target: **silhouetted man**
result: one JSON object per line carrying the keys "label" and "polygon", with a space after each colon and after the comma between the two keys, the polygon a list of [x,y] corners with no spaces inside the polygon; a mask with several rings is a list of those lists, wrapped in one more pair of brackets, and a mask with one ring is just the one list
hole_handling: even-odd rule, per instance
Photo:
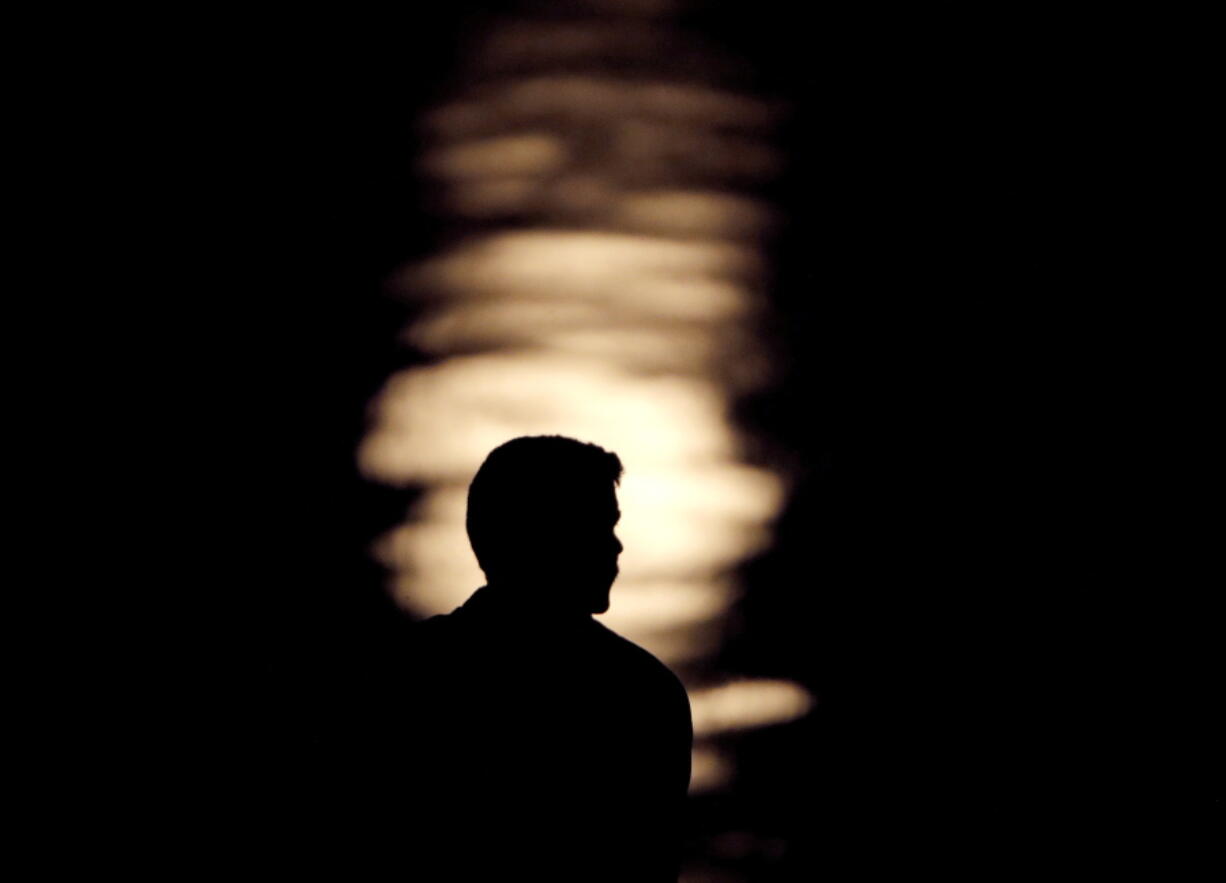
{"label": "silhouetted man", "polygon": [[515,439],[492,451],[469,487],[466,529],[488,582],[455,611],[419,624],[414,656],[419,687],[413,744],[415,777],[405,798],[416,810],[405,839],[417,845],[405,857],[440,880],[617,881],[628,883],[677,880],[681,821],[690,774],[691,720],[687,695],[675,675],[649,653],[597,623],[591,616],[607,610],[622,548],[614,530],[620,516],[615,489],[623,469],[617,455],[572,439],[554,436]]}

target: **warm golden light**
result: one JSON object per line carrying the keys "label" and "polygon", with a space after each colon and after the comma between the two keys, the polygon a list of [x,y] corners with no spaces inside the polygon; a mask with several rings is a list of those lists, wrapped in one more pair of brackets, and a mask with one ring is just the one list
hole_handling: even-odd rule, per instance
{"label": "warm golden light", "polygon": [[767,680],[737,680],[717,687],[690,692],[695,737],[742,729],[747,729],[784,723],[803,717],[813,706],[813,699],[803,688],[791,682]]}
{"label": "warm golden light", "polygon": [[727,756],[710,746],[703,746],[695,749],[692,758],[691,780],[689,790],[691,794],[699,794],[717,790],[729,783],[732,777],[732,765]]}
{"label": "warm golden light", "polygon": [[445,178],[477,178],[487,176],[501,177],[542,174],[561,168],[567,160],[565,147],[560,140],[545,133],[536,133],[486,138],[441,149],[426,156],[422,163],[423,168],[435,175]]}
{"label": "warm golden light", "polygon": [[786,500],[787,476],[745,459],[746,444],[730,415],[735,397],[766,382],[771,368],[755,331],[765,305],[766,256],[761,244],[778,219],[754,188],[778,170],[780,159],[768,137],[781,109],[752,96],[689,79],[620,75],[616,56],[650,67],[662,46],[685,52],[686,40],[649,13],[641,21],[510,21],[488,33],[486,58],[473,60],[482,73],[423,121],[422,171],[432,179],[463,235],[442,251],[404,270],[400,285],[418,309],[406,338],[433,360],[392,376],[375,402],[373,425],[359,452],[360,467],[372,479],[424,490],[405,523],[380,540],[375,553],[393,570],[396,598],[418,616],[451,611],[484,582],[464,532],[466,486],[487,453],[516,435],[561,434],[598,444],[619,454],[627,470],[619,490],[623,554],[605,623],[693,678],[690,688],[696,736],[693,791],[721,788],[731,777],[731,761],[710,741],[724,733],[791,721],[807,713],[813,698],[795,683],[736,679],[710,668],[731,607],[742,594],[736,569],[771,543],[771,525]]}
{"label": "warm golden light", "polygon": [[399,573],[400,600],[421,615],[450,611],[483,581],[463,528],[466,482],[489,450],[514,435],[558,433],[599,441],[620,454],[627,469],[619,494],[623,515],[619,533],[626,548],[608,619],[621,625],[627,636],[668,659],[684,646],[658,640],[661,633],[691,622],[695,608],[720,612],[730,603],[725,574],[769,542],[768,521],[782,502],[783,483],[771,473],[735,462],[735,439],[727,430],[725,407],[717,387],[707,381],[676,375],[645,376],[568,355],[524,353],[459,358],[402,374],[390,385],[383,401],[381,428],[370,436],[362,451],[363,464],[389,481],[417,481],[430,485],[409,521],[381,543],[379,557]]}

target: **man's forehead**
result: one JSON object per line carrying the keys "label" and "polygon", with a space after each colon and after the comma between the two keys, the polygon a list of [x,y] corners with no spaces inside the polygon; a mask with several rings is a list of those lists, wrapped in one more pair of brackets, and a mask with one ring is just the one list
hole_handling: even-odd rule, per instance
{"label": "man's forehead", "polygon": [[606,517],[615,519],[620,517],[620,507],[615,487],[607,486],[597,494],[593,494],[591,498],[593,512],[598,512],[602,518]]}
{"label": "man's forehead", "polygon": [[597,494],[593,494],[592,499],[593,506],[606,511],[616,511],[619,507],[619,501],[615,490],[611,488],[603,490]]}

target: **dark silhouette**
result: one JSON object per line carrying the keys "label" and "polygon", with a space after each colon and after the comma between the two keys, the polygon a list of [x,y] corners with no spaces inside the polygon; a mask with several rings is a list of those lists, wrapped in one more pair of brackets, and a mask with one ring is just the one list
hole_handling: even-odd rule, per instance
{"label": "dark silhouette", "polygon": [[514,439],[490,453],[469,489],[467,526],[472,545],[488,581],[454,612],[419,623],[411,652],[415,683],[410,736],[403,745],[413,778],[401,800],[412,808],[398,842],[414,845],[407,857],[429,879],[464,880],[675,881],[678,875],[682,815],[690,775],[691,721],[687,696],[677,677],[652,655],[591,619],[608,608],[621,545],[614,532],[619,516],[615,487],[623,470],[617,456],[596,446],[554,436]]}

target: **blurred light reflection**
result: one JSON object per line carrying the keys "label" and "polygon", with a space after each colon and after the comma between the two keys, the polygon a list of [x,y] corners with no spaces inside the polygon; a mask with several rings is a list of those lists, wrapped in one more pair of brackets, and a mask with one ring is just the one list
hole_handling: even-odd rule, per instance
{"label": "blurred light reflection", "polygon": [[[795,683],[737,679],[712,667],[730,609],[743,590],[734,577],[739,565],[771,543],[771,524],[785,500],[787,477],[744,460],[745,441],[729,416],[734,397],[767,381],[770,363],[754,331],[766,304],[764,240],[777,218],[754,188],[778,170],[780,158],[768,139],[780,109],[762,100],[708,83],[670,73],[658,46],[699,59],[706,51],[644,6],[638,22],[601,17],[597,3],[588,16],[552,22],[547,15],[507,20],[487,34],[488,56],[468,60],[474,69],[458,83],[456,99],[424,116],[421,170],[436,184],[462,238],[402,273],[402,288],[417,310],[405,337],[431,360],[392,376],[374,404],[374,423],[359,452],[360,467],[372,479],[423,489],[407,521],[379,541],[375,554],[393,570],[396,598],[420,616],[450,611],[484,581],[463,532],[466,484],[490,449],[515,436],[557,433],[595,442],[620,454],[627,470],[620,489],[622,569],[604,622],[679,670],[690,689],[695,723],[694,792],[718,789],[733,778],[732,760],[713,742],[723,733],[792,721],[806,714],[814,699]],[[475,229],[470,218],[504,223]]]}
{"label": "blurred light reflection", "polygon": [[813,699],[803,687],[787,681],[757,680],[732,681],[720,686],[703,690],[691,691],[691,704],[696,738],[718,733],[785,723],[803,717],[813,706]]}
{"label": "blurred light reflection", "polygon": [[692,761],[692,770],[690,790],[691,794],[698,794],[717,790],[729,783],[732,777],[732,764],[726,754],[710,746],[701,746],[694,750]]}
{"label": "blurred light reflection", "polygon": [[443,177],[476,177],[492,175],[501,177],[519,175],[542,174],[562,167],[567,159],[565,149],[559,139],[542,133],[494,137],[471,143],[464,143],[428,154],[421,164],[429,173]]}

